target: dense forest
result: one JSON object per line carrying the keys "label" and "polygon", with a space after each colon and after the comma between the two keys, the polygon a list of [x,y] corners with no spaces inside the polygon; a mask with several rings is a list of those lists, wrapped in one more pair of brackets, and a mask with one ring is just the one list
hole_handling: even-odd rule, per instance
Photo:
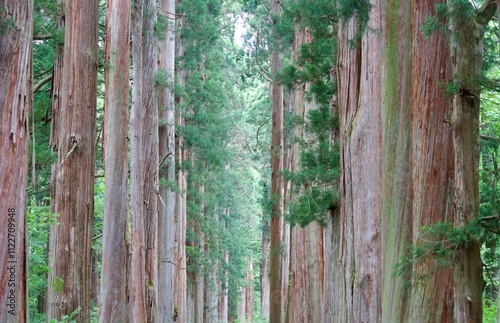
{"label": "dense forest", "polygon": [[500,166],[500,0],[3,0],[0,6],[0,174],[0,322],[390,322],[500,322]]}

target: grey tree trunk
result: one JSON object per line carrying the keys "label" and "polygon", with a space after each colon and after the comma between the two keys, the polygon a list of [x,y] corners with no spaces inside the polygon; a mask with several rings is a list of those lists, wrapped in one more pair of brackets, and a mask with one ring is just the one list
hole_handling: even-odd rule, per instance
{"label": "grey tree trunk", "polygon": [[175,277],[174,254],[175,247],[174,243],[175,227],[175,193],[173,187],[176,183],[175,170],[175,116],[174,83],[175,49],[175,0],[163,0],[159,12],[160,17],[169,24],[164,39],[159,41],[159,71],[165,72],[166,84],[162,85],[158,92],[159,116],[161,122],[159,126],[159,155],[161,159],[160,172],[160,177],[165,180],[160,186],[160,196],[158,224],[158,282],[157,293],[158,301],[156,318],[158,322],[170,322],[174,315],[174,281]]}
{"label": "grey tree trunk", "polygon": [[128,148],[127,137],[128,119],[130,40],[129,36],[130,24],[131,4],[130,0],[112,0],[107,3],[105,56],[108,63],[105,73],[105,85],[106,89],[104,117],[104,147],[105,189],[104,203],[102,265],[99,322],[123,322],[128,321],[127,310],[127,245],[128,191],[127,187],[128,173]]}

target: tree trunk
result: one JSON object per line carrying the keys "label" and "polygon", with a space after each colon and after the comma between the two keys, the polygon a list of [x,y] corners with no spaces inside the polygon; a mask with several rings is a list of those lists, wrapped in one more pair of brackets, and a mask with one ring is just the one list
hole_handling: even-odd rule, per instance
{"label": "tree trunk", "polygon": [[[254,294],[254,277],[253,270],[254,270],[252,261],[250,258],[249,265],[249,272],[247,275],[247,285],[245,288],[245,305],[246,303],[245,318],[246,322],[253,322],[253,316]],[[226,320],[222,322],[227,322],[227,315],[226,316]],[[227,301],[227,294],[226,297],[226,303]],[[226,309],[226,314],[227,314],[227,310]]]}
{"label": "tree trunk", "polygon": [[[318,222],[315,221],[303,228],[298,226],[292,227],[291,248],[291,269],[290,318],[290,322],[321,322],[323,306],[323,235],[322,230]],[[314,138],[304,132],[304,126],[308,113],[316,108],[315,101],[305,101],[305,93],[309,91],[309,84],[299,84],[294,88],[293,114],[302,120],[301,124],[294,125],[293,133],[295,138],[300,138],[308,146],[314,146]],[[296,26],[294,36],[294,61],[298,60],[302,44],[312,42],[307,28],[303,30]],[[292,172],[299,170],[299,158],[300,154],[299,143],[295,142],[292,146],[292,151],[290,155],[290,164],[288,170]],[[292,201],[295,197],[290,197]],[[302,190],[303,194],[307,193]]]}
{"label": "tree trunk", "polygon": [[104,152],[105,186],[103,228],[102,264],[100,305],[99,318],[100,322],[123,322],[128,320],[127,313],[127,297],[126,293],[127,279],[126,275],[127,253],[126,237],[127,233],[128,203],[128,190],[127,186],[128,174],[128,145],[127,140],[129,89],[129,75],[130,43],[129,32],[131,8],[130,0],[111,0],[107,2],[106,21],[105,59],[109,62],[105,74],[105,85],[106,89],[104,117]]}
{"label": "tree trunk", "polygon": [[157,265],[156,232],[158,209],[158,110],[154,80],[154,76],[156,72],[157,58],[154,30],[154,23],[156,19],[156,2],[150,0],[140,1],[135,1],[134,18],[132,28],[133,58],[133,104],[131,113],[130,128],[131,156],[131,174],[132,248],[131,274],[129,283],[131,290],[131,319],[136,322],[154,321],[155,296],[157,285]]}
{"label": "tree trunk", "polygon": [[[186,322],[187,294],[186,252],[185,248],[186,232],[186,201],[187,179],[187,171],[182,167],[176,168],[176,177],[179,193],[176,194],[175,211],[175,246],[174,261],[176,265],[175,276],[175,285],[174,310],[177,309],[178,316],[177,320],[180,322]],[[180,166],[187,162],[187,151],[184,143],[185,141],[182,136],[178,136],[175,143],[176,161]],[[180,16],[176,21],[177,30],[181,30],[176,35],[176,59],[185,55],[185,46],[182,42],[182,27],[184,23],[184,19]],[[176,73],[178,80],[179,86],[185,85],[186,79],[186,71],[180,68]],[[185,125],[183,111],[178,109],[176,118],[178,127],[182,127]],[[180,107],[182,98],[180,96],[176,104]],[[176,1],[176,6],[178,6],[180,1]]]}
{"label": "tree trunk", "polygon": [[[341,218],[342,224],[340,245],[341,251],[340,267],[337,274],[341,280],[337,306],[338,311],[336,320],[347,322],[381,322],[381,296],[382,288],[381,265],[382,259],[380,245],[381,155],[380,147],[381,129],[379,121],[381,99],[380,68],[381,41],[380,30],[380,9],[378,1],[371,1],[372,7],[366,33],[358,42],[357,46],[351,46],[347,40],[354,39],[358,29],[357,22],[351,19],[344,27],[339,29],[339,89],[338,93],[341,142],[341,181],[342,189]],[[362,161],[369,161],[368,165]]]}
{"label": "tree trunk", "polygon": [[0,18],[0,94],[0,143],[3,161],[0,170],[0,209],[3,214],[0,218],[1,231],[0,238],[0,257],[1,261],[0,280],[2,285],[0,289],[0,299],[1,303],[0,322],[23,322],[28,321],[27,276],[27,232],[26,228],[28,167],[29,145],[28,116],[33,103],[32,96],[32,79],[31,58],[33,22],[33,2],[29,0],[24,1],[16,0],[4,1]]}
{"label": "tree trunk", "polygon": [[[272,89],[272,126],[271,159],[271,198],[272,202],[271,215],[270,250],[270,264],[269,268],[270,276],[270,322],[277,323],[283,322],[284,318],[284,295],[282,294],[285,288],[282,275],[283,273],[282,262],[284,226],[283,215],[283,182],[282,178],[283,162],[283,89],[278,83],[276,72],[281,68],[281,60],[278,45],[275,43],[271,55]],[[279,0],[272,0],[272,14],[279,14],[281,10]]]}
{"label": "tree trunk", "polygon": [[132,71],[133,75],[132,104],[130,119],[130,136],[131,158],[130,162],[131,220],[131,256],[129,282],[129,305],[130,317],[133,322],[146,322],[145,293],[145,251],[143,211],[143,184],[145,180],[143,169],[144,166],[141,161],[143,129],[142,123],[145,117],[145,112],[143,108],[143,90],[142,86],[143,72],[143,43],[142,39],[143,29],[143,1],[139,0],[134,2],[134,8],[132,20],[132,30],[131,30],[133,49],[133,67]]}
{"label": "tree trunk", "polygon": [[[482,67],[483,39],[486,25],[495,11],[492,4],[489,9],[485,4],[476,20],[471,17],[450,16],[451,34],[450,48],[454,82],[460,88],[453,98],[453,110],[450,122],[453,137],[454,157],[454,182],[455,186],[454,207],[454,227],[463,229],[475,219],[479,218],[479,128],[480,86],[476,78],[481,75]],[[453,302],[454,322],[482,322],[482,293],[484,285],[482,274],[482,262],[480,254],[480,241],[473,240],[467,245],[462,247],[454,262],[454,291]],[[449,1],[450,11],[462,11],[464,5],[468,10],[473,10],[472,4],[467,3],[462,5]],[[489,15],[486,19],[482,14]]]}
{"label": "tree trunk", "polygon": [[261,248],[262,252],[261,265],[260,281],[261,307],[261,313],[264,320],[269,320],[270,295],[269,269],[269,242],[270,238],[269,233],[270,230],[268,221],[266,221],[263,215],[262,224],[262,241]]}
{"label": "tree trunk", "polygon": [[159,117],[162,122],[159,127],[159,155],[162,160],[160,177],[167,180],[160,185],[160,196],[158,226],[158,294],[157,321],[162,322],[170,322],[174,315],[174,295],[173,291],[175,275],[174,256],[175,194],[172,187],[175,183],[175,127],[174,82],[175,40],[175,0],[163,0],[159,14],[168,25],[165,39],[160,41],[159,64],[158,68],[166,74],[166,84],[162,84],[158,94],[159,106]]}
{"label": "tree trunk", "polygon": [[88,322],[90,318],[91,252],[93,213],[95,158],[95,125],[96,107],[98,2],[93,0],[66,3],[65,14],[65,33],[62,75],[60,95],[60,110],[56,116],[57,127],[52,135],[57,138],[57,162],[53,167],[51,196],[52,212],[59,215],[58,224],[51,226],[49,244],[49,264],[47,318],[60,320],[63,315],[68,315],[81,308],[76,317],[77,322]]}

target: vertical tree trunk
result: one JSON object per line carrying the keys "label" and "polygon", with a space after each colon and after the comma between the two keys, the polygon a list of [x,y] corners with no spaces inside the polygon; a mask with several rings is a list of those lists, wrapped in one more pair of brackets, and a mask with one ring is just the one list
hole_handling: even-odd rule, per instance
{"label": "vertical tree trunk", "polygon": [[[245,313],[245,320],[248,322],[253,322],[253,314],[254,296],[254,292],[253,294],[254,288],[254,276],[253,269],[254,271],[252,259],[250,259],[249,264],[249,272],[246,279],[247,281],[247,285],[245,288],[245,302],[246,306]],[[226,320],[223,322],[227,322],[227,318]],[[226,298],[227,300],[227,295]]]}
{"label": "vertical tree trunk", "polygon": [[[187,179],[187,173],[186,169],[182,167],[187,161],[187,151],[184,142],[183,136],[177,136],[175,146],[177,164],[182,165],[176,169],[176,175],[177,183],[179,191],[176,195],[175,210],[175,246],[174,261],[176,265],[175,277],[175,285],[174,308],[177,308],[178,317],[177,320],[181,322],[186,322],[187,289],[186,256],[185,246],[186,234],[186,201]],[[180,16],[176,21],[177,30],[181,30],[176,35],[176,59],[185,55],[185,46],[182,42],[182,28],[184,21]],[[180,68],[176,74],[178,77],[178,82],[181,87],[186,83],[186,71]],[[176,118],[178,127],[182,127],[185,125],[183,111],[179,108]],[[179,102],[175,101],[178,106],[182,105],[179,97]],[[180,1],[178,0],[175,5],[178,6]]]}
{"label": "vertical tree trunk", "polygon": [[411,213],[411,185],[410,155],[411,147],[410,139],[411,75],[411,48],[412,44],[411,23],[411,0],[403,0],[389,4],[383,15],[382,29],[387,40],[382,55],[382,98],[381,114],[382,136],[382,200],[381,239],[382,249],[385,245],[383,268],[382,321],[393,322],[402,322],[407,320],[410,290],[404,289],[403,283],[405,279],[410,279],[407,272],[402,276],[395,276],[394,266],[406,252],[408,246],[411,242],[412,222]]}
{"label": "vertical tree trunk", "polygon": [[[195,282],[196,286],[195,295],[195,305],[194,309],[196,322],[200,322],[203,320],[204,310],[204,305],[205,275],[204,270],[205,244],[205,235],[203,231],[201,223],[198,223],[198,230],[200,245],[199,243],[198,249],[200,253],[199,265],[199,269],[195,276]],[[202,220],[205,215],[205,206],[203,201],[200,206],[200,216]],[[200,191],[203,200],[205,191],[203,184],[200,189]]]}
{"label": "vertical tree trunk", "polygon": [[174,256],[175,194],[172,187],[175,183],[175,128],[174,83],[175,41],[175,0],[162,0],[159,15],[169,25],[164,40],[159,41],[159,70],[165,72],[167,84],[162,86],[158,93],[159,107],[159,117],[162,122],[159,127],[159,155],[162,161],[160,177],[167,180],[160,185],[160,196],[158,226],[158,294],[157,321],[162,322],[169,322],[173,319],[174,297],[174,281],[175,277]]}
{"label": "vertical tree trunk", "polygon": [[[482,67],[483,39],[485,30],[485,26],[495,13],[494,6],[487,3],[480,10],[477,17],[459,17],[451,16],[450,21],[451,35],[450,48],[454,82],[460,87],[453,99],[453,110],[450,122],[453,137],[454,157],[454,182],[455,186],[454,207],[454,225],[458,228],[464,228],[479,216],[479,126],[480,86],[476,79],[481,75]],[[484,285],[482,274],[482,262],[480,254],[480,241],[474,240],[462,248],[454,263],[454,291],[453,302],[454,322],[482,322],[482,293]],[[465,9],[474,10],[470,3],[461,4],[449,1],[450,11],[461,12]]]}
{"label": "vertical tree trunk", "polygon": [[341,142],[341,179],[342,191],[341,218],[342,224],[340,245],[341,251],[340,267],[337,274],[341,280],[338,298],[338,320],[348,322],[381,322],[381,295],[382,289],[381,264],[382,258],[380,246],[381,155],[380,146],[381,138],[380,115],[381,94],[380,71],[381,38],[380,3],[376,0],[370,2],[372,7],[366,32],[353,49],[348,40],[354,39],[358,29],[357,22],[352,20],[339,30],[339,89],[338,93]]}
{"label": "vertical tree trunk", "polygon": [[145,110],[145,114],[142,151],[145,176],[143,202],[144,206],[145,250],[145,269],[147,285],[146,294],[146,304],[147,318],[148,322],[152,322],[156,321],[154,316],[157,303],[156,296],[158,285],[158,280],[157,276],[158,266],[157,234],[158,218],[159,167],[158,116],[158,101],[156,91],[155,77],[157,70],[158,57],[155,30],[157,4],[155,0],[144,0],[143,33],[143,68],[144,72],[142,81],[143,91],[143,107]]}
{"label": "vertical tree trunk", "polygon": [[[282,293],[284,289],[283,278],[282,257],[284,221],[283,220],[283,182],[282,178],[283,162],[283,89],[278,83],[276,72],[281,68],[281,62],[278,45],[275,43],[271,55],[272,89],[272,131],[271,154],[271,197],[272,201],[271,216],[270,249],[270,264],[269,268],[270,278],[270,321],[276,323],[283,322],[284,318],[284,301]],[[276,15],[281,11],[279,0],[273,0],[271,12]]]}
{"label": "vertical tree trunk", "polygon": [[[207,245],[206,249],[206,253],[209,257],[210,265],[210,270],[207,283],[205,285],[206,300],[205,302],[207,307],[206,309],[205,322],[212,323],[218,322],[218,295],[219,281],[218,276],[219,266],[217,257],[219,245],[218,245],[216,233],[212,233],[212,235],[208,237]],[[220,219],[218,211],[219,207],[216,203],[214,211],[213,222],[217,225]]]}
{"label": "vertical tree trunk", "polygon": [[90,321],[91,249],[94,198],[96,89],[97,79],[97,39],[98,3],[94,0],[86,0],[77,2],[67,2],[65,10],[65,33],[62,76],[60,96],[61,102],[57,123],[57,128],[53,134],[57,139],[58,158],[54,170],[52,180],[52,212],[60,215],[57,219],[59,224],[51,226],[49,246],[48,308],[46,317],[60,320],[63,315],[68,315],[80,308],[81,310],[76,317],[77,322],[86,322]]}
{"label": "vertical tree trunk", "polygon": [[[223,249],[224,259],[224,263],[223,267],[224,269],[222,278],[220,282],[220,286],[221,286],[220,290],[219,309],[219,321],[223,323],[228,322],[228,306],[229,278],[229,274],[228,270],[229,262],[229,253],[228,249],[224,244]],[[225,215],[225,219],[229,219],[230,215],[230,209],[225,207],[224,211]],[[222,226],[227,230],[227,224],[224,219]],[[227,165],[226,164],[225,168],[227,172],[231,166]]]}
{"label": "vertical tree trunk", "polygon": [[[315,221],[304,228],[298,226],[292,227],[291,250],[291,267],[290,322],[321,322],[323,306],[323,234],[320,225]],[[305,102],[305,92],[309,91],[309,84],[299,84],[294,88],[293,113],[302,120],[301,124],[296,124],[293,129],[294,137],[299,138],[307,145],[314,145],[314,139],[303,131],[307,116],[310,111],[316,109],[315,101]],[[302,30],[296,25],[294,36],[294,60],[298,60],[302,44],[311,41],[307,28]],[[289,170],[293,172],[299,170],[299,143],[295,142],[292,147]]]}
{"label": "vertical tree trunk", "polygon": [[131,312],[132,320],[140,322],[147,321],[154,321],[154,310],[156,306],[155,293],[157,286],[157,266],[156,231],[158,210],[158,110],[154,79],[156,72],[157,58],[154,25],[156,18],[156,2],[150,0],[140,1],[135,1],[135,7],[132,31],[133,53],[133,102],[130,125],[131,150],[132,234],[132,254],[130,283],[131,289]]}
{"label": "vertical tree trunk", "polygon": [[[412,130],[410,138],[411,156],[410,170],[412,183],[409,194],[412,198],[411,212],[412,222],[411,234],[413,245],[423,244],[420,233],[420,227],[440,222],[453,221],[453,148],[451,132],[447,124],[443,122],[451,112],[451,101],[447,99],[443,89],[438,85],[451,81],[451,74],[447,42],[443,34],[435,33],[428,39],[423,38],[421,31],[426,16],[434,15],[434,7],[439,1],[431,0],[412,4],[412,31],[411,76],[411,99],[410,126]],[[428,275],[422,283],[413,284],[409,301],[409,320],[417,320],[448,322],[453,322],[453,277],[452,270],[445,268],[436,268],[433,259],[421,261],[413,266],[411,276]]]}
{"label": "vertical tree trunk", "polygon": [[143,0],[139,0],[134,2],[134,9],[132,23],[133,68],[132,72],[134,82],[132,92],[132,105],[130,119],[130,126],[131,168],[130,172],[131,200],[131,257],[129,283],[129,291],[130,317],[133,322],[146,322],[145,293],[145,251],[143,209],[143,184],[145,180],[143,169],[144,166],[141,159],[143,130],[142,123],[145,117],[145,112],[143,108],[143,90],[142,86],[143,72],[143,47],[142,43],[143,25]]}
{"label": "vertical tree trunk", "polygon": [[263,215],[262,224],[262,242],[261,247],[262,253],[260,278],[261,310],[262,317],[265,321],[269,319],[270,295],[269,269],[269,243],[270,237],[269,233],[270,231],[269,224]]}
{"label": "vertical tree trunk", "polygon": [[0,170],[0,210],[3,214],[0,218],[0,262],[1,266],[0,275],[0,301],[2,308],[0,312],[0,322],[23,322],[28,321],[27,276],[27,233],[26,229],[28,160],[29,148],[28,115],[33,103],[32,96],[32,81],[31,58],[33,23],[33,2],[29,0],[10,0],[4,1],[0,15],[0,94],[0,145],[3,161]]}
{"label": "vertical tree trunk", "polygon": [[128,177],[128,146],[127,142],[129,78],[130,43],[129,32],[131,8],[130,0],[112,0],[107,2],[105,56],[108,63],[105,73],[105,85],[106,89],[104,117],[104,152],[105,186],[103,232],[102,267],[101,282],[101,300],[99,316],[100,322],[122,322],[127,321],[127,297],[126,293],[127,279],[126,275],[127,253],[126,237],[127,233],[128,201],[127,181]]}

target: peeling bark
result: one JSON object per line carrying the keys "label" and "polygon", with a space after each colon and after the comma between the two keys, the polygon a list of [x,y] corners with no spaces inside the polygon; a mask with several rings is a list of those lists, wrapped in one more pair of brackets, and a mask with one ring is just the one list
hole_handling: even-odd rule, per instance
{"label": "peeling bark", "polygon": [[[5,26],[0,35],[0,94],[0,148],[3,155],[0,170],[0,213],[0,224],[2,232],[0,236],[0,281],[2,285],[0,289],[0,300],[1,304],[0,317],[0,322],[23,322],[28,320],[27,278],[27,234],[26,223],[29,143],[28,116],[33,105],[32,90],[32,73],[31,62],[33,18],[33,2],[29,0],[25,1],[14,0],[3,2],[2,13],[0,13],[0,26]],[[10,18],[11,28],[6,24]]]}
{"label": "peeling bark", "polygon": [[81,310],[76,316],[77,323],[90,321],[91,244],[94,201],[95,146],[97,77],[97,46],[98,2],[93,0],[66,3],[65,14],[65,32],[60,90],[55,92],[60,94],[60,108],[56,115],[57,129],[54,129],[53,137],[57,137],[57,161],[53,168],[51,183],[51,211],[55,214],[59,214],[57,225],[52,225],[50,229],[49,250],[48,260],[50,269],[48,279],[47,318],[60,320],[63,315],[69,315],[81,307]]}

